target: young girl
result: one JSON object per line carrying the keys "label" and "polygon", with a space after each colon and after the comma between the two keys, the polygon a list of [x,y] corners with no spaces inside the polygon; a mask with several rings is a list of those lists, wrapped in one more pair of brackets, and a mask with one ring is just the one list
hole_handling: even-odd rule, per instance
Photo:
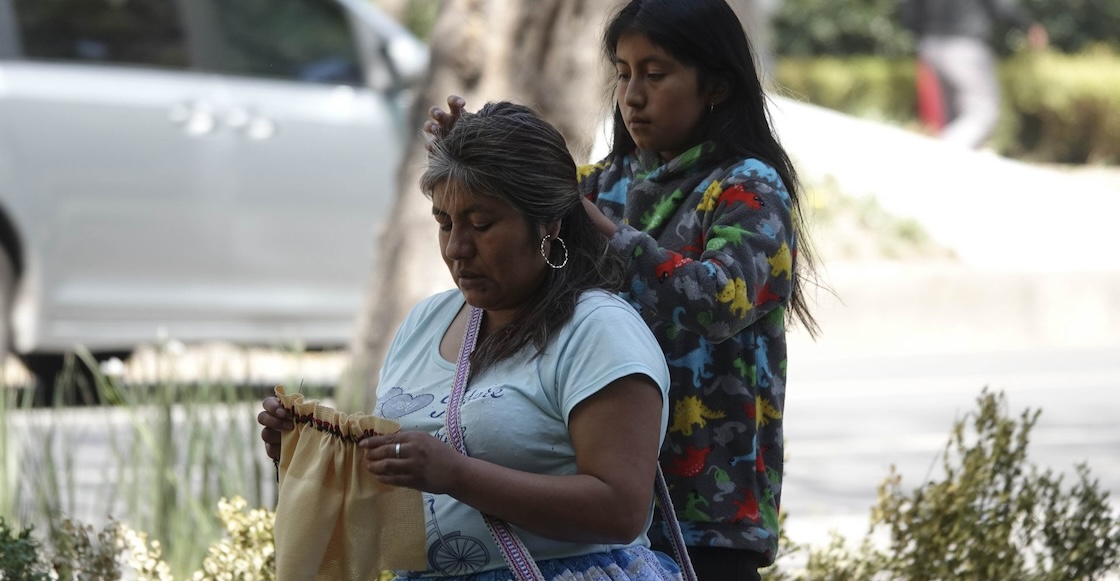
{"label": "young girl", "polygon": [[[790,160],[773,133],[748,40],[738,19],[723,0],[632,0],[613,17],[604,33],[603,50],[616,71],[613,148],[604,161],[578,169],[587,212],[627,263],[627,281],[621,294],[638,310],[657,338],[671,370],[670,421],[660,460],[696,572],[701,580],[759,579],[758,569],[773,564],[778,544],[778,514],[782,479],[787,317],[796,316],[811,332],[817,330],[801,291],[802,273],[811,263],[804,244],[798,246],[800,211],[796,176]],[[465,103],[452,96],[449,114],[435,109],[425,129],[437,137],[454,123]],[[669,553],[659,525],[649,531],[655,547]]]}

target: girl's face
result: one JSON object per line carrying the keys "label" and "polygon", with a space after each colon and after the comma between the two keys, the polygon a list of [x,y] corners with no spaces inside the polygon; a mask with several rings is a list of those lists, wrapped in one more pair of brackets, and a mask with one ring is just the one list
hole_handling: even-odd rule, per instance
{"label": "girl's face", "polygon": [[694,145],[694,131],[702,117],[708,113],[713,103],[710,96],[700,93],[696,68],[685,65],[651,42],[646,34],[631,32],[620,37],[616,47],[616,63],[617,80],[615,95],[618,106],[629,133],[639,149],[658,152],[663,160],[673,159]]}
{"label": "girl's face", "polygon": [[439,241],[443,259],[468,304],[486,310],[492,322],[499,325],[510,322],[544,282],[547,267],[539,250],[540,238],[531,238],[527,220],[510,204],[495,196],[471,194],[456,188],[449,188],[445,182],[435,185],[432,194],[432,213],[439,225]]}

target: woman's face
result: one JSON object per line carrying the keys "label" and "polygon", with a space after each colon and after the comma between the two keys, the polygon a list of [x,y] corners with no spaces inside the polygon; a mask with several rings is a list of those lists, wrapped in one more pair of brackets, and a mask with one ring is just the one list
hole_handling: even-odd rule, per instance
{"label": "woman's face", "polygon": [[493,323],[500,325],[511,321],[544,281],[547,268],[539,249],[543,228],[539,237],[532,237],[529,231],[528,220],[507,202],[495,196],[471,194],[442,182],[434,186],[432,194],[432,213],[439,225],[439,239],[442,257],[455,283],[463,294],[467,303],[485,310]]}
{"label": "woman's face", "polygon": [[658,152],[663,159],[669,160],[693,146],[694,131],[703,115],[707,114],[712,104],[707,97],[700,93],[696,69],[683,64],[652,43],[646,34],[632,32],[622,35],[616,46],[616,100],[628,131],[639,149]]}

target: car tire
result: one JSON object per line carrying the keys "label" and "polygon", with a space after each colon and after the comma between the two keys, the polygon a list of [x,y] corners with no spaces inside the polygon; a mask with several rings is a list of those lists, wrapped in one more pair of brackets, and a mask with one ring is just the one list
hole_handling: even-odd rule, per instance
{"label": "car tire", "polygon": [[0,248],[0,358],[0,364],[4,362],[11,352],[11,319],[13,298],[16,280],[13,263],[7,252]]}
{"label": "car tire", "polygon": [[[97,405],[103,402],[102,395],[98,389],[96,376],[81,359],[74,355],[59,353],[32,353],[19,356],[34,379],[35,383],[32,405],[37,407],[93,405]],[[100,363],[115,357],[124,360],[131,356],[131,350],[92,352],[95,360]],[[72,364],[68,362],[68,358],[72,358]]]}

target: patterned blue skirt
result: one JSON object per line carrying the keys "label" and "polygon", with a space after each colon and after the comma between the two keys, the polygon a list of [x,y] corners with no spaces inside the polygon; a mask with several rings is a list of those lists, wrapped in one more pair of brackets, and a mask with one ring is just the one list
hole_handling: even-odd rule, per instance
{"label": "patterned blue skirt", "polygon": [[[681,581],[680,569],[670,556],[643,547],[631,548],[536,562],[544,577],[550,581]],[[435,579],[442,581],[515,581],[509,568],[501,568],[467,575],[442,577],[430,576],[396,576],[393,581],[425,581]]]}

